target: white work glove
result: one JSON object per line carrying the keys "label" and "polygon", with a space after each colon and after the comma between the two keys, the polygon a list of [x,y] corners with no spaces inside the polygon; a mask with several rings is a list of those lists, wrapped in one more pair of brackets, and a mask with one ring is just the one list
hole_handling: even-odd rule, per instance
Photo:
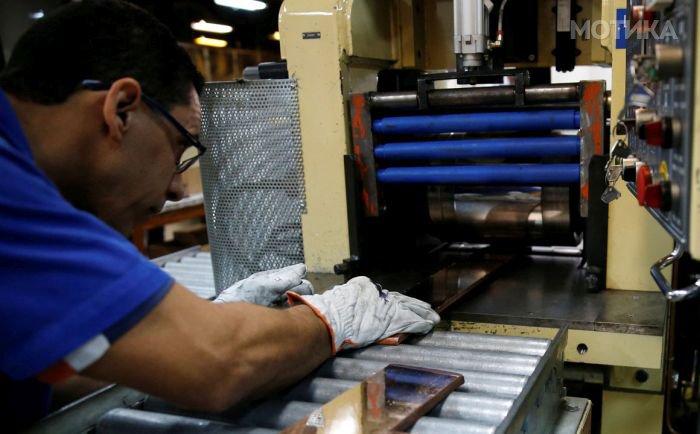
{"label": "white work glove", "polygon": [[294,293],[287,293],[290,305],[301,303],[307,304],[327,326],[331,337],[333,354],[346,347],[362,347],[399,333],[428,333],[440,319],[439,315],[431,309],[428,303],[397,293],[378,288],[369,278],[361,276],[352,279],[343,285],[337,286],[321,294],[304,296]]}
{"label": "white work glove", "polygon": [[216,303],[242,302],[267,306],[281,306],[287,303],[286,293],[289,291],[303,295],[309,295],[314,294],[313,286],[309,281],[304,279],[306,275],[306,265],[301,263],[278,269],[268,270],[256,273],[235,283],[220,293],[214,301]]}

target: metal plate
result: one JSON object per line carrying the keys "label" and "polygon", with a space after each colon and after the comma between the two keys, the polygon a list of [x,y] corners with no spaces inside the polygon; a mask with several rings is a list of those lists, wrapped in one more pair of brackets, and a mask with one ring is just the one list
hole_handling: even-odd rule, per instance
{"label": "metal plate", "polygon": [[351,389],[346,391],[294,425],[285,429],[281,434],[348,434],[381,433],[393,434],[408,429],[458,387],[464,383],[464,379],[460,374],[438,370],[391,364],[382,369]]}
{"label": "metal plate", "polygon": [[657,292],[622,290],[606,290],[596,294],[587,291],[584,275],[578,268],[581,258],[532,256],[513,264],[510,272],[484,286],[478,294],[454,306],[449,315],[452,321],[460,321],[523,325],[545,327],[560,327],[567,323],[571,329],[663,336],[666,305],[663,296]]}
{"label": "metal plate", "polygon": [[207,224],[217,294],[238,280],[255,272],[290,265],[304,260],[301,226],[301,215],[305,208],[304,182],[297,89],[295,80],[260,80],[252,81],[207,83],[202,95],[202,143],[209,149],[200,160]]}

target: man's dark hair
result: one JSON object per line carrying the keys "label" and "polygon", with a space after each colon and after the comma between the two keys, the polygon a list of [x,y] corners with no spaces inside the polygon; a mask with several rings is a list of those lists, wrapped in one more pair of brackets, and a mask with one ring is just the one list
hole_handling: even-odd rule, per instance
{"label": "man's dark hair", "polygon": [[124,77],[131,77],[139,81],[145,93],[155,98],[169,108],[177,104],[189,103],[191,85],[200,93],[204,81],[184,49],[178,45],[170,31],[158,20],[137,6],[119,0],[92,0],[67,5],[35,23],[18,41],[5,67],[0,73],[0,88],[19,98],[43,104],[55,104],[63,102],[77,90],[82,80],[89,79],[111,82]]}

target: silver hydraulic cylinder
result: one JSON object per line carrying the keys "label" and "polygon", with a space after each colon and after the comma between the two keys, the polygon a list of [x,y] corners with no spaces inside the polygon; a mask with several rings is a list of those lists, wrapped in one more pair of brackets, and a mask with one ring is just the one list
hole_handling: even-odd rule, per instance
{"label": "silver hydraulic cylinder", "polygon": [[457,63],[457,70],[462,71],[477,69],[481,67],[484,61],[484,54],[488,48],[489,24],[489,13],[493,6],[490,0],[454,0],[454,51],[456,55]]}

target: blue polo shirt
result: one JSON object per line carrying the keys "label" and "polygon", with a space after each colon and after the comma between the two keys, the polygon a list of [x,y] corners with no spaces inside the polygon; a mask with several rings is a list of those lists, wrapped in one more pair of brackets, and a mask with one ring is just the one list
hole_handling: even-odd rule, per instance
{"label": "blue polo shirt", "polygon": [[110,343],[126,332],[160,302],[172,285],[172,278],[140,254],[126,238],[89,213],[77,209],[65,200],[51,180],[36,165],[28,143],[15,114],[4,93],[0,92],[0,245],[0,420],[19,426],[45,413],[49,387],[37,382],[34,376],[62,361],[65,357],[97,336]]}

